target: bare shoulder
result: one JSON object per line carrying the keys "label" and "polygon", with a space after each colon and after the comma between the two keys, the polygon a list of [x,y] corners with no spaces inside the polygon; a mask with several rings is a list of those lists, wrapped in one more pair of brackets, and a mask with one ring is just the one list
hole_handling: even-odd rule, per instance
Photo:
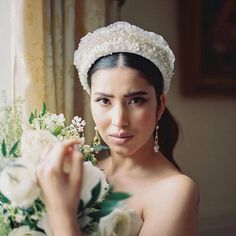
{"label": "bare shoulder", "polygon": [[151,191],[154,196],[158,195],[161,199],[161,197],[166,198],[166,195],[168,195],[168,198],[171,202],[172,198],[176,199],[186,197],[192,198],[192,200],[197,202],[199,197],[199,188],[196,182],[190,177],[184,174],[178,170],[170,163],[165,159],[167,158],[160,158],[160,163],[158,163],[162,171],[162,173],[160,170],[158,177],[158,181],[156,181]]}
{"label": "bare shoulder", "polygon": [[199,192],[199,190],[198,186],[194,180],[188,176],[183,174],[179,174],[181,173],[174,175],[166,178],[161,181],[163,182],[159,184],[164,185],[166,186],[166,190],[176,194],[177,195],[187,194],[191,194],[195,196],[198,196]]}
{"label": "bare shoulder", "polygon": [[164,178],[157,183],[155,185],[153,189],[152,190],[152,197],[156,198],[157,196],[160,201],[164,200],[171,203],[172,201],[185,202],[191,202],[191,204],[196,204],[198,203],[199,195],[199,188],[197,184],[193,179],[186,175],[179,173],[174,175],[172,175]]}
{"label": "bare shoulder", "polygon": [[162,179],[156,184],[148,195],[146,199],[146,205],[143,212],[144,220],[144,224],[140,236],[150,235],[150,232],[155,232],[155,235],[168,235],[195,236],[197,231],[198,207],[199,189],[197,184],[189,177],[185,175],[181,174],[177,174]]}

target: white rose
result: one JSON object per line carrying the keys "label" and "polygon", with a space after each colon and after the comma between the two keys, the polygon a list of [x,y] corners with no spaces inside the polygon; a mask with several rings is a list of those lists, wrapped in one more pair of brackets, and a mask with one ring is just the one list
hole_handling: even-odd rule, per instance
{"label": "white rose", "polygon": [[25,220],[25,216],[20,214],[17,214],[16,217],[16,222],[20,223]]}
{"label": "white rose", "polygon": [[101,191],[99,196],[98,201],[101,201],[107,191],[108,187],[109,187],[104,174],[99,168],[95,166],[89,161],[85,162],[84,163],[84,170],[82,187],[81,194],[81,198],[85,204],[90,200],[92,196],[91,193],[92,189],[97,185],[100,180],[101,182]]}
{"label": "white rose", "polygon": [[131,221],[129,212],[127,210],[123,210],[118,208],[115,208],[111,213],[106,216],[101,218],[99,224],[99,231],[101,236],[128,236],[130,232],[131,226]]}
{"label": "white rose", "polygon": [[30,230],[29,226],[22,226],[18,228],[16,228],[10,232],[8,236],[45,236],[47,235],[38,231],[36,231]]}
{"label": "white rose", "polygon": [[48,153],[59,141],[55,136],[48,131],[46,130],[27,130],[23,132],[21,142],[21,147],[22,155],[26,158],[30,159],[32,161],[36,164],[38,163],[40,159]]}
{"label": "white rose", "polygon": [[3,170],[0,175],[0,191],[11,201],[14,206],[22,207],[26,207],[33,203],[33,202],[39,195],[40,190],[37,185],[36,177],[34,173],[34,166],[31,162],[24,158],[20,157],[15,161],[8,164]]}

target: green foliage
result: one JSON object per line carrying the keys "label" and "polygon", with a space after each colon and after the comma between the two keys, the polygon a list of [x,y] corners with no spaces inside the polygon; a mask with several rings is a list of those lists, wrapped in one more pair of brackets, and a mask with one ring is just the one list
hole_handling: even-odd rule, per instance
{"label": "green foliage", "polygon": [[[29,225],[30,229],[37,230],[38,232],[39,228],[37,226],[38,221],[42,216],[42,215],[45,211],[45,206],[41,200],[37,199],[30,207],[26,208],[19,208],[21,207],[16,208],[11,205],[9,200],[2,194],[0,192],[0,216],[2,217],[2,221],[6,223],[2,224],[4,223],[0,224],[0,233],[2,229],[3,228],[7,226],[12,229],[18,227],[25,225]],[[23,218],[21,222],[16,221],[17,215],[21,215]]]}
{"label": "green foliage", "polygon": [[18,140],[12,147],[10,150],[9,155],[13,155],[13,156],[17,157],[17,153],[16,153],[18,146],[20,142],[20,140]]}
{"label": "green foliage", "polygon": [[[0,161],[5,164],[6,159],[12,160],[20,156],[20,142],[22,134],[22,100],[19,99],[15,101],[14,105],[6,105],[7,103],[3,102],[4,106],[0,106]],[[0,192],[0,235],[8,235],[11,229],[25,225],[29,226],[31,230],[42,231],[37,226],[38,221],[46,211],[45,206],[41,200],[37,199],[31,206],[26,208],[14,207],[8,199]],[[78,220],[82,219],[85,216],[90,216],[93,221],[88,224],[84,232],[95,232],[97,229],[100,218],[112,212],[124,200],[131,196],[130,195],[122,192],[114,193],[112,187],[110,187],[105,197],[102,201],[98,201],[100,195],[103,187],[100,180],[91,191],[91,199],[85,204],[81,199],[78,211]],[[32,129],[48,130],[53,134],[61,141],[70,138],[80,138],[84,140],[84,131],[85,121],[78,117],[74,117],[70,125],[66,126],[63,114],[57,115],[48,112],[44,102],[41,111],[38,113],[36,109],[31,113],[28,121],[31,125]],[[80,149],[84,156],[84,160],[91,161],[94,165],[96,162],[96,158],[95,154],[103,150],[108,150],[109,148],[103,145],[93,145],[95,146],[86,145],[82,142]]]}
{"label": "green foliage", "polygon": [[5,222],[5,218],[0,212],[0,235],[3,236],[8,236],[9,232],[10,234],[11,229],[9,224],[7,223],[9,222]]}
{"label": "green foliage", "polygon": [[9,204],[10,202],[0,191],[0,202],[1,204],[0,205],[4,203]]}
{"label": "green foliage", "polygon": [[45,115],[47,111],[46,105],[47,104],[43,103],[41,114],[41,116],[44,116]]}
{"label": "green foliage", "polygon": [[4,138],[2,144],[1,149],[3,157],[6,157],[7,155],[7,153],[6,146]]}
{"label": "green foliage", "polygon": [[29,123],[32,124],[35,117],[33,112],[31,112],[29,119]]}
{"label": "green foliage", "polygon": [[128,199],[131,195],[127,193],[123,192],[114,192],[110,194],[107,198],[109,200],[117,200],[119,201]]}
{"label": "green foliage", "polygon": [[[12,157],[13,159],[19,156],[19,146],[20,140],[19,140],[15,143],[14,143],[12,147],[8,149],[6,145],[4,138],[1,145],[1,152],[3,157],[11,159]],[[8,151],[9,149],[9,153]]]}
{"label": "green foliage", "polygon": [[101,151],[111,150],[110,149],[108,146],[104,145],[94,145],[93,148],[94,148],[94,152],[97,153]]}
{"label": "green foliage", "polygon": [[52,133],[54,134],[52,135],[59,136],[57,135],[61,134],[62,131],[64,127],[63,126],[59,126],[55,128]]}
{"label": "green foliage", "polygon": [[115,192],[117,193],[112,193],[109,195],[101,202],[96,206],[94,211],[88,214],[89,216],[93,218],[94,221],[99,222],[100,218],[105,216],[109,214],[116,208],[120,205],[122,201],[127,199],[132,195],[122,192]]}
{"label": "green foliage", "polygon": [[99,181],[97,185],[92,189],[91,193],[92,197],[89,202],[85,205],[85,208],[88,208],[93,206],[96,202],[100,194],[101,190],[101,181]]}
{"label": "green foliage", "polygon": [[[1,147],[0,158],[1,160],[1,157],[8,157],[9,155],[13,157],[15,156],[19,156],[20,150],[19,144],[20,143],[16,144],[21,137],[22,133],[22,128],[23,100],[20,98],[16,98],[14,102],[14,104],[9,103],[7,99],[7,95],[3,92],[1,95],[0,104],[0,143]],[[7,151],[10,150],[9,152]]]}
{"label": "green foliage", "polygon": [[116,208],[121,204],[121,202],[129,198],[131,195],[127,193],[121,192],[113,192],[112,187],[108,192],[108,193],[105,198],[101,202],[97,202],[97,200],[100,194],[101,190],[101,181],[99,181],[97,185],[92,189],[91,194],[92,196],[89,202],[85,205],[84,204],[82,200],[80,203],[80,207],[78,211],[78,218],[83,217],[83,212],[87,211],[86,212],[86,214],[92,218],[94,222],[99,222],[100,218],[105,216],[109,214]]}
{"label": "green foliage", "polygon": [[31,111],[30,116],[28,120],[31,125],[33,124],[34,119],[39,118],[41,118],[47,114],[47,110],[46,105],[47,104],[43,103],[41,113],[40,111],[39,115],[37,115],[37,111],[35,108],[34,112],[32,112]]}

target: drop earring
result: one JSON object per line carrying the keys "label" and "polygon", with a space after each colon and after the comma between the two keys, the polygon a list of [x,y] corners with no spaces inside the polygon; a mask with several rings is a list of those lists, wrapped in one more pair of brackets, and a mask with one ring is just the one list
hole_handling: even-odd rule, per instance
{"label": "drop earring", "polygon": [[156,129],[156,130],[154,142],[154,151],[155,153],[159,152],[158,136],[158,131],[159,127],[157,124]]}
{"label": "drop earring", "polygon": [[93,141],[93,146],[97,146],[101,145],[101,141],[99,133],[97,128],[96,125],[94,129],[95,131],[95,135]]}

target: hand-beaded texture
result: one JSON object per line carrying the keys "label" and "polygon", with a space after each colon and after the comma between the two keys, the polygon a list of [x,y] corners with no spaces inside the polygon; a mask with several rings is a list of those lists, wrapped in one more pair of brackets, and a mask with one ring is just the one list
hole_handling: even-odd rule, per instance
{"label": "hand-beaded texture", "polygon": [[78,48],[75,52],[74,59],[74,64],[78,70],[79,78],[84,89],[90,94],[90,90],[87,79],[87,75],[90,68],[98,58],[119,52],[125,52],[137,54],[149,60],[157,66],[162,74],[164,82],[164,86],[163,93],[167,93],[170,87],[170,81],[173,74],[175,56],[162,36],[155,33],[146,31],[134,25],[132,25],[126,22],[117,22],[105,27],[100,28],[91,33],[89,33],[82,38]]}

